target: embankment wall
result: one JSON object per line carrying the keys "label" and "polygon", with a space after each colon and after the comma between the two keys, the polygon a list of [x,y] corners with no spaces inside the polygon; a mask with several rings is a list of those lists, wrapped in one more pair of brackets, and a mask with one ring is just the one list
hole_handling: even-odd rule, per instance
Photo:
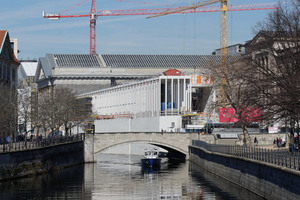
{"label": "embankment wall", "polygon": [[42,148],[27,150],[23,150],[10,152],[6,152],[0,153],[0,180],[16,178],[29,176],[46,173],[82,163],[84,163],[84,141],[77,141],[79,142],[66,143]]}
{"label": "embankment wall", "polygon": [[242,187],[253,192],[262,197],[268,199],[281,199],[292,200],[300,198],[300,192],[299,188],[300,182],[300,172],[271,164],[244,158],[234,156],[211,152],[199,147],[193,146],[189,146],[190,156],[190,161],[198,165],[202,168]]}

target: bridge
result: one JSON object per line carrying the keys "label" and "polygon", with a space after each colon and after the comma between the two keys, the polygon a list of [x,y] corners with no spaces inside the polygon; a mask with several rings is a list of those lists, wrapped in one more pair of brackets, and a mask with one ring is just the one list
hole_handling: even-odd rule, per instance
{"label": "bridge", "polygon": [[176,133],[170,132],[166,133],[156,132],[123,132],[121,133],[104,133],[86,134],[85,143],[85,162],[94,162],[96,159],[95,155],[113,147],[127,143],[136,143],[138,142],[143,143],[150,144],[166,149],[169,157],[178,159],[183,160],[189,159],[189,151],[188,149],[190,144],[193,139],[197,139],[199,133]]}

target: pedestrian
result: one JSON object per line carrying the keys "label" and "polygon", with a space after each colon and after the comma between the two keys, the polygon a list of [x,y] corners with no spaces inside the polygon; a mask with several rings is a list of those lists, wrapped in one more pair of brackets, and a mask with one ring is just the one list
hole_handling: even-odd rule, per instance
{"label": "pedestrian", "polygon": [[280,136],[279,141],[279,145],[281,148],[282,142],[282,140]]}
{"label": "pedestrian", "polygon": [[277,147],[279,147],[279,140],[277,136],[276,141]]}
{"label": "pedestrian", "polygon": [[255,136],[254,141],[255,145],[258,145],[258,141],[256,137]]}
{"label": "pedestrian", "polygon": [[8,148],[9,150],[10,148],[10,136],[7,136],[6,141]]}

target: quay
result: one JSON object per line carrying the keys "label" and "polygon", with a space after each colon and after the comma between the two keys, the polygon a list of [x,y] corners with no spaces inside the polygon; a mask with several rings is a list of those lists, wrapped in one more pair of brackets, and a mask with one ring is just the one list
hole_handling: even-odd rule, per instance
{"label": "quay", "polygon": [[190,161],[198,165],[204,170],[206,170],[228,181],[238,185],[266,199],[299,199],[300,192],[298,187],[300,183],[300,156],[299,152],[290,153],[288,149],[284,148],[280,149],[271,149],[255,147],[249,147],[233,145],[220,145],[208,144],[202,141],[198,141],[194,140],[189,148],[190,154]]}
{"label": "quay", "polygon": [[95,162],[95,155],[115,146],[126,143],[143,142],[146,144],[152,144],[167,149],[172,156],[188,160],[198,166],[198,170],[206,170],[228,181],[238,185],[266,199],[281,199],[282,195],[287,199],[297,199],[300,195],[298,188],[300,181],[300,154],[297,152],[289,152],[288,148],[274,148],[271,142],[274,137],[279,136],[276,134],[260,134],[260,137],[266,138],[265,142],[269,141],[268,146],[262,142],[261,146],[254,146],[248,147],[239,145],[238,139],[236,145],[230,145],[216,144],[221,141],[214,135],[198,135],[198,133],[158,133],[143,132],[139,133],[99,133],[80,135],[78,137],[66,138],[39,143],[32,143],[25,148],[17,145],[11,147],[9,151],[4,151],[0,152],[0,160],[4,161],[0,164],[0,180],[50,173],[57,170],[82,163]]}
{"label": "quay", "polygon": [[12,179],[24,177],[35,176],[40,174],[44,174],[63,169],[64,168],[84,163],[84,140],[83,135],[77,135],[75,136],[68,136],[49,139],[45,139],[41,141],[28,141],[25,146],[25,142],[17,143],[10,143],[10,146],[7,144],[0,149],[0,181],[8,179]]}

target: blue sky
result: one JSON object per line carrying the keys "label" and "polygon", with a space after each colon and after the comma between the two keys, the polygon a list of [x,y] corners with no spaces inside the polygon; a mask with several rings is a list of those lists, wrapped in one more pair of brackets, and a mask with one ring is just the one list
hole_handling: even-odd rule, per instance
{"label": "blue sky", "polygon": [[[143,16],[121,16],[99,17],[97,21],[97,53],[109,54],[210,54],[215,49],[219,48],[219,35],[220,14],[216,12],[212,13],[182,14],[174,14],[155,18],[147,19]],[[61,12],[83,1],[84,0],[0,0],[0,30],[8,30],[11,38],[18,38],[18,49],[22,51],[18,56],[19,59],[30,59],[44,57],[46,53],[65,54],[89,54],[89,18],[68,18],[57,20],[50,20],[42,18],[42,11],[53,14]],[[254,35],[252,31],[258,21],[262,21],[270,11],[266,10],[263,11],[250,11],[228,12],[228,45],[244,42],[251,39]],[[187,6],[190,0],[137,0],[133,1],[127,0],[122,1],[118,0],[96,0],[96,10],[103,10],[151,8],[173,6]],[[63,14],[89,14],[91,1],[88,1],[71,10]],[[235,5],[265,3],[273,3],[277,0],[231,0],[231,4]],[[148,4],[138,3],[138,2],[145,2]],[[203,0],[193,1],[195,3]]]}

